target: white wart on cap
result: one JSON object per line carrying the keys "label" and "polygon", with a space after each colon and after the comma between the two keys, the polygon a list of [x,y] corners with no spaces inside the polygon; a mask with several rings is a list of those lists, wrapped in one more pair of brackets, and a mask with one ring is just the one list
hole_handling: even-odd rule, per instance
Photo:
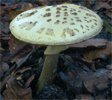
{"label": "white wart on cap", "polygon": [[60,4],[62,5],[52,6],[48,6],[40,8],[35,8],[31,10],[26,11],[20,14],[11,22],[10,27],[12,34],[17,38],[23,41],[34,44],[53,45],[63,45],[76,43],[87,39],[92,37],[96,35],[101,31],[102,27],[102,23],[103,23],[100,17],[94,12],[84,7],[72,4]]}

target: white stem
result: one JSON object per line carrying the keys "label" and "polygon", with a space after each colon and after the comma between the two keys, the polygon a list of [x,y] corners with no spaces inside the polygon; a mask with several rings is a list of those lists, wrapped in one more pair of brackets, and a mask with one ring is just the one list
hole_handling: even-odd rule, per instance
{"label": "white stem", "polygon": [[40,76],[38,82],[37,87],[38,85],[38,91],[42,90],[44,86],[48,84],[49,83],[51,83],[54,78],[56,73],[55,73],[57,69],[57,66],[59,54],[60,52],[67,49],[69,47],[65,46],[48,46],[44,53],[46,56],[43,68]]}

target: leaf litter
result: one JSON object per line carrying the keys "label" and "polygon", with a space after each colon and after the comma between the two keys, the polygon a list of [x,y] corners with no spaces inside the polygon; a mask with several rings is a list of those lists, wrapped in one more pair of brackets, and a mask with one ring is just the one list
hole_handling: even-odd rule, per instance
{"label": "leaf litter", "polygon": [[43,54],[44,54],[45,46],[32,46],[28,44],[21,42],[17,40],[12,36],[9,34],[11,34],[8,26],[9,26],[10,21],[18,14],[26,10],[30,9],[34,7],[49,5],[53,5],[61,3],[74,3],[84,5],[89,8],[97,12],[102,17],[105,22],[104,23],[104,28],[102,34],[107,34],[105,35],[110,36],[109,33],[112,33],[111,29],[112,25],[111,20],[111,0],[26,0],[18,0],[18,2],[14,1],[16,0],[11,0],[11,2],[8,2],[8,0],[3,0],[5,1],[0,1],[1,2],[0,7],[1,7],[0,14],[1,23],[0,24],[1,27],[0,32],[0,37],[1,41],[0,48],[0,54],[1,60],[0,65],[0,85],[1,93],[0,98],[4,98],[5,100],[10,99],[38,99],[61,99],[59,98],[66,99],[84,99],[89,100],[94,98],[97,99],[111,99],[111,96],[110,89],[112,85],[111,78],[112,80],[112,74],[111,69],[112,71],[112,65],[111,61],[112,57],[112,43],[109,38],[103,36],[103,39],[100,38],[101,34],[100,33],[99,38],[93,38],[83,42],[71,45],[69,49],[63,52],[60,56],[58,66],[57,74],[53,82],[49,85],[44,88],[40,93],[36,93],[35,84],[36,86],[37,81],[42,69],[44,59]]}

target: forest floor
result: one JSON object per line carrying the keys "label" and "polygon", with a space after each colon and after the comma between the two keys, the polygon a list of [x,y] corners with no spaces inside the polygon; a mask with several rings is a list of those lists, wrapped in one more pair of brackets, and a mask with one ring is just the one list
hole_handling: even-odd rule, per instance
{"label": "forest floor", "polygon": [[[112,0],[0,0],[0,27],[0,37],[1,41],[0,46],[0,59],[1,57],[0,66],[0,88],[1,92],[0,96],[0,100],[5,99],[5,100],[12,99],[25,99],[23,100],[30,99],[62,99],[93,100],[102,100],[106,99],[108,100],[112,99],[111,95],[112,91],[112,41],[112,9],[111,4],[112,6]],[[9,25],[12,19],[20,13],[35,7],[43,6],[48,5],[54,5],[63,3],[68,2],[85,6],[90,9],[96,12],[102,18],[104,23],[103,28],[100,34],[93,38],[83,42],[71,45],[70,48],[61,53],[59,58],[58,67],[56,74],[56,76],[51,84],[47,85],[43,90],[38,93],[36,91],[35,86],[37,82],[43,66],[44,58],[44,51],[46,47],[42,46],[27,44],[15,39],[11,34],[9,29]]]}

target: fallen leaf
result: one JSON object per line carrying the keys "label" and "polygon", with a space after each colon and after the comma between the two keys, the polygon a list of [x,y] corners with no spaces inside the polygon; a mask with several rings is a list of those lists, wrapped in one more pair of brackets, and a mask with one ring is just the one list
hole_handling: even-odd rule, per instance
{"label": "fallen leaf", "polygon": [[89,92],[91,93],[95,93],[96,90],[103,90],[107,88],[108,88],[109,81],[108,74],[110,71],[105,69],[100,69],[96,71],[97,72],[90,73],[86,76],[87,75],[83,76],[85,75],[81,76],[84,83],[84,85]]}
{"label": "fallen leaf", "polygon": [[78,48],[91,47],[98,47],[96,48],[106,46],[107,42],[107,40],[103,39],[89,39],[82,42],[78,43],[76,43],[69,46],[72,48],[77,47]]}
{"label": "fallen leaf", "polygon": [[[9,11],[8,9],[9,14],[11,21],[13,19],[19,14],[27,10],[29,10],[33,8],[34,7],[32,3],[23,3],[19,4],[16,4],[12,6],[11,4]],[[19,10],[16,9],[19,7]]]}
{"label": "fallen leaf", "polygon": [[5,86],[6,86],[7,81],[10,79],[10,75],[6,76],[4,74],[0,81],[0,90],[3,91]]}
{"label": "fallen leaf", "polygon": [[35,6],[31,3],[22,3],[22,5],[20,6],[22,6],[20,10],[23,11],[29,10],[33,8]]}
{"label": "fallen leaf", "polygon": [[109,2],[97,1],[95,4],[95,8],[94,6],[95,10],[99,10],[103,8],[108,9],[112,8],[111,7],[108,3]]}
{"label": "fallen leaf", "polygon": [[19,14],[23,12],[23,11],[10,10],[9,13],[10,19],[12,20]]}
{"label": "fallen leaf", "polygon": [[112,19],[112,8],[108,9],[105,11],[105,13],[108,17]]}
{"label": "fallen leaf", "polygon": [[93,5],[95,1],[93,0],[84,0],[83,2],[83,6],[85,6],[89,8],[93,7],[92,6],[92,3]]}
{"label": "fallen leaf", "polygon": [[25,84],[25,87],[29,87],[30,83],[31,83],[35,76],[33,75],[30,77],[29,78]]}
{"label": "fallen leaf", "polygon": [[24,71],[28,71],[32,69],[29,67],[26,68],[22,68],[18,70],[16,70],[12,73],[16,73],[14,75],[18,74],[19,72],[20,74],[26,72]]}
{"label": "fallen leaf", "polygon": [[15,58],[16,54],[20,53],[20,51],[24,49],[26,47],[28,47],[28,44],[20,41],[15,38],[11,35],[10,38],[10,40],[8,41],[10,53],[10,56],[6,57],[4,57],[5,62],[6,61],[11,60],[14,56]]}
{"label": "fallen leaf", "polygon": [[73,92],[74,93],[81,93],[82,91],[83,85],[82,81],[79,76],[75,74],[72,72],[65,73],[61,72],[59,74],[60,79],[66,84],[68,90]]}
{"label": "fallen leaf", "polygon": [[5,62],[1,61],[0,64],[0,79],[3,77],[5,72],[9,69],[9,65]]}
{"label": "fallen leaf", "polygon": [[0,45],[0,53],[3,51],[5,50],[1,47],[1,42]]}
{"label": "fallen leaf", "polygon": [[4,100],[15,99],[22,99],[27,100],[32,99],[32,93],[31,88],[23,88],[17,84],[17,83],[14,77],[10,77],[9,81],[8,79],[7,81],[6,88],[3,93],[4,99]]}
{"label": "fallen leaf", "polygon": [[87,61],[92,62],[94,60],[98,58],[101,58],[105,56],[111,56],[112,58],[112,50],[111,52],[112,48],[112,42],[107,42],[107,44],[105,48],[100,48],[88,51],[85,52],[83,56],[84,56],[84,60]]}
{"label": "fallen leaf", "polygon": [[[32,73],[32,69],[30,66],[29,68],[25,67],[23,68],[19,70],[19,69],[13,72],[12,75],[14,75],[16,77],[17,83],[21,86],[25,88],[27,88],[31,85],[30,84],[33,80],[35,75]],[[22,72],[22,70],[23,70],[23,71]]]}
{"label": "fallen leaf", "polygon": [[44,6],[48,4],[48,0],[36,0],[36,2],[37,2],[39,6]]}
{"label": "fallen leaf", "polygon": [[24,49],[23,53],[21,50],[22,53],[17,54],[17,55],[10,60],[13,64],[15,62],[17,66],[16,65],[17,68],[21,66],[22,64],[26,62],[26,60],[30,57],[28,56],[32,56],[31,55],[34,51],[35,50],[31,48],[33,47],[29,47],[29,46],[25,48]]}
{"label": "fallen leaf", "polygon": [[1,16],[4,12],[4,10],[3,6],[0,6],[0,14]]}
{"label": "fallen leaf", "polygon": [[15,70],[17,70],[22,64],[26,62],[26,61],[29,57],[34,51],[34,50],[35,49],[31,50],[33,48],[30,47],[29,52],[27,48],[26,50],[25,48],[25,52],[27,50],[27,53],[23,52],[25,53],[21,55],[19,54],[14,57],[15,58],[10,59],[11,64],[12,63],[16,63],[12,66],[11,67],[5,74],[7,75],[12,74],[14,74]]}
{"label": "fallen leaf", "polygon": [[108,77],[111,81],[112,79],[112,72],[111,70],[108,74]]}
{"label": "fallen leaf", "polygon": [[18,46],[24,45],[24,42],[22,42],[17,39],[12,35],[10,35],[10,39],[8,43],[9,45],[9,49],[11,54],[13,54],[15,50],[16,49],[20,47]]}
{"label": "fallen leaf", "polygon": [[42,6],[48,5],[49,4],[53,4],[51,5],[56,4],[65,3],[75,1],[79,1],[77,0],[36,0],[39,5]]}
{"label": "fallen leaf", "polygon": [[107,65],[106,68],[110,70],[112,70],[112,63],[111,65]]}
{"label": "fallen leaf", "polygon": [[0,71],[4,72],[8,70],[9,69],[9,65],[5,62],[0,62],[1,67],[0,65]]}
{"label": "fallen leaf", "polygon": [[[3,19],[0,23],[1,31],[2,35],[1,33],[1,38],[5,40],[5,38],[3,37],[8,36],[6,35],[10,32],[9,27],[9,22],[8,22],[4,20]],[[5,19],[8,20],[9,20],[9,18]],[[6,34],[3,34],[4,33]]]}

